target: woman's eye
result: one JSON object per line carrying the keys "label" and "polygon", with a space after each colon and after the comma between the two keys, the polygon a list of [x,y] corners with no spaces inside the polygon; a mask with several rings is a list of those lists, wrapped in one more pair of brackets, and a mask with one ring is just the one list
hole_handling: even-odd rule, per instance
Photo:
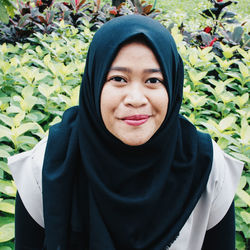
{"label": "woman's eye", "polygon": [[112,77],[111,76],[110,81],[122,82],[126,82],[127,81],[123,78],[118,76],[114,76],[116,77]]}
{"label": "woman's eye", "polygon": [[162,83],[162,81],[157,78],[150,78],[145,82],[148,83],[154,84],[158,83]]}

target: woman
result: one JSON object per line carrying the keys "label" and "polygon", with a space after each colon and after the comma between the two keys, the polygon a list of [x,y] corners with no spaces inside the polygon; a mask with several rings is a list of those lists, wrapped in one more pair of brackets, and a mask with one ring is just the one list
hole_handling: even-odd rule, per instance
{"label": "woman", "polygon": [[172,37],[162,25],[149,18],[136,15],[116,18],[100,28],[95,35],[89,49],[80,92],[79,106],[66,111],[61,122],[50,129],[49,137],[41,141],[33,150],[8,159],[19,192],[16,203],[16,249],[89,249],[93,250],[174,249],[182,250],[215,249],[234,249],[234,213],[233,198],[242,169],[242,164],[224,153],[211,139],[209,135],[198,132],[195,127],[179,114],[182,99],[183,83],[183,65]]}

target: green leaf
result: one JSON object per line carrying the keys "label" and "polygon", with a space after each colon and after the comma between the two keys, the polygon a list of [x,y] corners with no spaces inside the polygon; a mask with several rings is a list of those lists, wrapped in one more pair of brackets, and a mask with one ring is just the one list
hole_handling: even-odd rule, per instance
{"label": "green leaf", "polygon": [[235,152],[231,152],[231,156],[232,155],[237,159],[241,161],[243,161],[249,163],[250,163],[250,159],[246,156],[242,154]]}
{"label": "green leaf", "polygon": [[242,56],[242,57],[248,61],[250,60],[250,54],[248,50],[248,52],[240,48],[237,49],[238,51]]}
{"label": "green leaf", "polygon": [[16,127],[14,133],[16,138],[21,135],[30,130],[36,130],[38,128],[38,124],[37,123],[33,123],[29,122],[30,123],[25,123],[21,124],[17,129]]}
{"label": "green leaf", "polygon": [[33,87],[32,87],[29,85],[28,85],[24,87],[22,91],[22,95],[24,98],[28,96],[32,96],[33,95],[33,91],[34,91]]}
{"label": "green leaf", "polygon": [[40,92],[42,94],[47,98],[54,92],[56,88],[54,87],[56,86],[50,86],[46,84],[40,84],[38,87],[38,89]]}
{"label": "green leaf", "polygon": [[236,193],[249,207],[250,205],[250,195],[245,191],[241,189],[238,189]]}
{"label": "green leaf", "polygon": [[12,250],[12,248],[8,246],[0,246],[0,250]]}
{"label": "green leaf", "polygon": [[189,58],[190,63],[194,66],[196,65],[198,61],[198,57],[197,53],[190,53]]}
{"label": "green leaf", "polygon": [[249,77],[249,71],[247,66],[241,62],[238,63],[240,71],[244,79],[245,78]]}
{"label": "green leaf", "polygon": [[3,114],[0,114],[0,120],[10,127],[12,127],[14,124],[12,118],[9,117]]}
{"label": "green leaf", "polygon": [[6,137],[10,139],[11,139],[11,135],[12,133],[10,129],[6,127],[4,127],[4,126],[0,124],[0,139],[2,137]]}
{"label": "green leaf", "polygon": [[9,22],[9,17],[6,9],[4,5],[0,2],[0,21],[1,21],[6,24],[10,23]]}
{"label": "green leaf", "polygon": [[37,98],[33,96],[29,95],[30,96],[26,96],[23,100],[20,101],[20,105],[23,110],[29,112],[30,112],[33,107],[36,103],[37,102]]}
{"label": "green leaf", "polygon": [[238,184],[238,189],[243,189],[247,183],[247,180],[245,176],[241,176],[239,186]]}
{"label": "green leaf", "polygon": [[1,144],[3,145],[0,145],[0,149],[1,149],[9,153],[13,152],[14,149],[11,147],[5,144]]}
{"label": "green leaf", "polygon": [[21,112],[21,111],[20,107],[14,106],[16,105],[13,105],[9,106],[6,110],[7,113],[9,114],[13,113],[17,113]]}
{"label": "green leaf", "polygon": [[199,81],[205,77],[207,73],[206,71],[200,72],[195,71],[197,70],[191,70],[189,71],[188,72],[188,73],[190,77],[190,78],[195,85],[199,85],[200,83]]}
{"label": "green leaf", "polygon": [[1,161],[0,162],[0,168],[4,171],[11,175],[11,174],[10,170],[8,166],[5,162]]}
{"label": "green leaf", "polygon": [[246,223],[249,224],[250,224],[250,213],[246,211],[243,211],[239,214],[241,214],[241,216]]}
{"label": "green leaf", "polygon": [[223,92],[220,96],[221,100],[225,103],[223,104],[226,104],[230,102],[234,99],[234,95],[230,92]]}
{"label": "green leaf", "polygon": [[20,147],[20,144],[27,144],[31,146],[31,147],[35,146],[38,142],[39,141],[35,138],[30,136],[19,136],[17,139],[17,143]]}
{"label": "green leaf", "polygon": [[232,127],[232,126],[235,122],[236,121],[236,117],[232,116],[228,116],[226,117],[219,122],[219,129],[221,132],[231,127]]}
{"label": "green leaf", "polygon": [[193,107],[198,108],[199,108],[205,104],[207,100],[206,97],[207,96],[199,96],[194,94],[189,96],[190,101],[193,106]]}
{"label": "green leaf", "polygon": [[15,201],[12,199],[5,199],[1,201],[0,202],[0,211],[2,211],[7,213],[14,214],[15,212]]}
{"label": "green leaf", "polygon": [[228,45],[223,45],[223,43],[220,43],[221,47],[223,51],[223,56],[224,54],[225,58],[229,59],[233,56],[233,52],[238,48],[236,46],[232,47],[226,46]]}
{"label": "green leaf", "polygon": [[250,139],[250,125],[249,127],[248,122],[246,118],[244,117],[242,117],[241,124],[240,137],[241,135],[241,142],[245,145],[249,145]]}
{"label": "green leaf", "polygon": [[1,180],[0,178],[0,192],[1,192],[12,197],[15,197],[16,195],[16,186],[15,188],[14,183],[13,181]]}
{"label": "green leaf", "polygon": [[14,216],[10,216],[12,215],[8,216],[1,217],[0,223],[0,227],[6,224],[13,223],[15,219]]}
{"label": "green leaf", "polygon": [[230,143],[226,138],[222,137],[218,139],[220,140],[217,141],[217,144],[222,148],[220,149],[225,149]]}
{"label": "green leaf", "polygon": [[236,96],[234,100],[238,105],[241,109],[242,109],[245,104],[246,104],[249,99],[249,95],[250,94],[246,93],[241,96]]}
{"label": "green leaf", "polygon": [[26,119],[29,119],[30,121],[39,122],[46,118],[46,117],[42,112],[38,111],[32,111],[32,112],[26,115]]}
{"label": "green leaf", "polygon": [[0,157],[4,158],[8,158],[10,156],[8,152],[4,150],[0,149]]}
{"label": "green leaf", "polygon": [[8,223],[10,224],[6,224],[0,227],[0,242],[5,242],[10,240],[14,238],[14,223]]}
{"label": "green leaf", "polygon": [[236,249],[239,250],[246,250],[245,242],[243,238],[240,234],[241,233],[236,232]]}
{"label": "green leaf", "polygon": [[25,112],[21,110],[13,119],[14,125],[15,127],[19,127],[21,123],[21,122],[25,117]]}
{"label": "green leaf", "polygon": [[239,198],[235,198],[235,207],[238,208],[247,208],[247,204],[244,202]]}
{"label": "green leaf", "polygon": [[235,26],[232,36],[232,40],[236,43],[240,43],[240,42],[242,38],[242,36],[244,32],[244,30],[242,26],[237,26],[236,28]]}
{"label": "green leaf", "polygon": [[220,57],[216,56],[215,57],[221,68],[225,70],[229,68],[231,64],[235,63],[237,60],[226,60],[228,59],[222,60]]}

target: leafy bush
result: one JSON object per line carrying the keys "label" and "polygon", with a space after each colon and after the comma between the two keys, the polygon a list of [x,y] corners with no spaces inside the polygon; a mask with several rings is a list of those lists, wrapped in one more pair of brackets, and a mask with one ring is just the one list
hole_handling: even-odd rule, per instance
{"label": "leafy bush", "polygon": [[[250,140],[249,111],[249,89],[250,85],[249,64],[250,55],[249,50],[247,52],[238,46],[230,47],[221,43],[222,53],[222,57],[218,57],[215,53],[212,52],[212,47],[208,47],[203,49],[187,46],[177,27],[173,27],[172,33],[177,43],[180,52],[185,63],[185,74],[184,95],[182,109],[182,113],[197,127],[208,132],[224,151],[231,155],[235,158],[245,162],[245,169],[235,198],[236,214],[236,244],[238,250],[245,250],[248,245],[250,234],[249,230],[250,218],[250,197],[249,193],[250,177],[250,151],[249,144]],[[241,59],[237,59],[235,55],[235,51],[241,55]]]}
{"label": "leafy bush", "polygon": [[[250,44],[250,37],[246,32],[243,37],[244,30],[243,26],[247,23],[245,22],[240,25],[238,21],[235,18],[237,14],[233,12],[227,10],[226,7],[232,4],[237,4],[238,2],[229,1],[225,2],[221,1],[209,0],[213,3],[213,7],[208,9],[203,10],[201,14],[203,17],[212,19],[211,26],[204,27],[204,32],[200,34],[200,39],[206,47],[215,37],[217,41],[218,40],[223,41],[223,43],[228,44],[232,46],[239,45],[244,48],[247,47],[249,50]],[[232,32],[228,28],[228,24],[236,24]]]}
{"label": "leafy bush", "polygon": [[[79,88],[88,46],[93,34],[87,23],[85,29],[81,31],[61,21],[57,33],[54,32],[50,35],[36,33],[31,43],[11,45],[4,44],[0,46],[0,57],[4,59],[0,61],[0,143],[0,237],[0,246],[6,246],[13,247],[14,227],[14,198],[16,189],[6,163],[6,157],[13,154],[31,149],[40,139],[47,135],[48,130],[51,125],[59,121],[64,110],[77,104]],[[237,250],[245,249],[249,235],[249,208],[250,204],[249,187],[250,183],[249,164],[249,141],[250,129],[248,125],[249,113],[249,74],[247,66],[249,62],[250,54],[237,46],[232,48],[222,44],[224,56],[220,58],[213,53],[210,46],[204,49],[192,48],[185,43],[177,27],[173,27],[172,33],[177,43],[180,52],[185,63],[185,83],[183,104],[181,112],[199,128],[209,132],[223,149],[234,157],[245,162],[245,170],[235,199],[237,227]],[[242,55],[242,59],[234,59],[230,52],[233,49]],[[215,78],[214,71],[218,73]]]}
{"label": "leafy bush", "polygon": [[[184,38],[183,38],[190,46],[194,46],[202,48],[210,47],[211,45],[213,51],[220,57],[222,56],[223,49],[220,44],[223,43],[223,45],[227,44],[231,47],[238,45],[245,50],[249,50],[250,46],[250,38],[249,34],[245,31],[244,27],[247,23],[247,21],[244,21],[240,24],[236,18],[237,14],[233,12],[226,9],[226,7],[232,4],[237,4],[237,2],[229,1],[222,2],[224,1],[209,0],[208,2],[212,2],[213,5],[199,13],[203,17],[207,19],[206,24],[202,29],[199,29],[203,26],[197,28],[197,30],[192,29],[191,31],[186,27],[186,23],[181,18],[181,23],[179,24],[179,28]],[[163,20],[168,26],[169,31],[174,26],[175,22],[169,22],[169,20]],[[236,49],[236,53],[240,58],[241,56]]]}
{"label": "leafy bush", "polygon": [[14,16],[14,14],[15,6],[11,0],[0,0],[0,21],[1,21],[6,24],[8,24],[9,20],[9,14],[10,16]]}
{"label": "leafy bush", "polygon": [[[117,16],[138,12],[154,17],[159,14],[154,9],[151,4],[142,3],[138,8],[129,1],[116,8],[107,3],[101,6],[99,1],[91,2],[72,0],[67,3],[58,2],[53,4],[50,0],[37,0],[33,4],[19,2],[19,14],[12,18],[9,27],[0,22],[0,62],[0,209],[0,249],[13,249],[14,225],[14,200],[16,189],[6,163],[8,156],[31,149],[40,139],[47,135],[48,130],[51,125],[59,121],[64,110],[77,104],[79,87],[87,50],[94,30],[107,21]],[[237,250],[244,250],[248,244],[250,217],[250,197],[249,193],[250,179],[249,167],[250,163],[250,154],[249,143],[250,139],[249,114],[249,66],[250,56],[246,34],[241,36],[238,43],[233,43],[227,39],[220,27],[222,21],[227,33],[233,34],[238,24],[224,24],[224,19],[225,8],[222,8],[218,17],[207,18],[201,30],[191,33],[187,29],[185,25],[195,26],[194,20],[188,20],[182,25],[183,20],[180,19],[179,28],[171,21],[177,21],[178,15],[171,18],[167,13],[156,16],[164,25],[169,27],[175,39],[185,64],[185,78],[183,103],[181,112],[200,129],[208,131],[221,147],[235,158],[245,162],[245,169],[235,198],[237,231],[236,238]],[[206,5],[206,11],[216,6],[214,1],[211,5]],[[204,37],[210,38],[209,42],[204,41]],[[5,45],[4,41],[11,42]]]}
{"label": "leafy bush", "polygon": [[91,29],[96,30],[104,23],[115,17],[130,14],[137,13],[154,17],[160,13],[154,9],[152,5],[147,4],[146,2],[142,3],[135,1],[135,5],[130,1],[121,4],[118,8],[114,7],[107,3],[101,6],[101,1],[92,1],[88,2],[85,0],[70,0],[70,2],[57,2],[55,3],[51,0],[35,0],[34,4],[27,2],[18,1],[18,11],[13,18],[10,18],[8,24],[0,22],[0,45],[5,42],[10,43],[23,42],[21,43],[29,42],[29,38],[33,36],[33,34],[38,32],[44,34],[49,34],[57,30],[59,21],[63,20],[68,24],[72,25],[80,30],[84,28],[86,22],[91,24]]}
{"label": "leafy bush", "polygon": [[16,189],[6,163],[6,157],[13,154],[31,149],[38,141],[46,135],[49,127],[54,123],[59,121],[63,111],[73,105],[77,105],[80,79],[84,66],[85,59],[88,46],[93,34],[88,28],[79,33],[74,27],[65,25],[62,21],[58,31],[60,35],[53,33],[50,36],[38,34],[33,38],[33,42],[40,45],[23,44],[11,45],[4,44],[0,46],[0,125],[0,247],[7,246],[13,248],[13,244],[9,240],[13,239],[14,235],[14,200]]}

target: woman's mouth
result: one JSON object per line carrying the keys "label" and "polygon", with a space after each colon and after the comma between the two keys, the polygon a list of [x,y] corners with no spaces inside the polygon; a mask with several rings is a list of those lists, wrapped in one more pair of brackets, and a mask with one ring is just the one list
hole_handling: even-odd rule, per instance
{"label": "woman's mouth", "polygon": [[123,121],[127,124],[133,126],[138,126],[143,124],[146,123],[150,116],[148,115],[132,115],[134,116],[130,116],[122,118]]}

